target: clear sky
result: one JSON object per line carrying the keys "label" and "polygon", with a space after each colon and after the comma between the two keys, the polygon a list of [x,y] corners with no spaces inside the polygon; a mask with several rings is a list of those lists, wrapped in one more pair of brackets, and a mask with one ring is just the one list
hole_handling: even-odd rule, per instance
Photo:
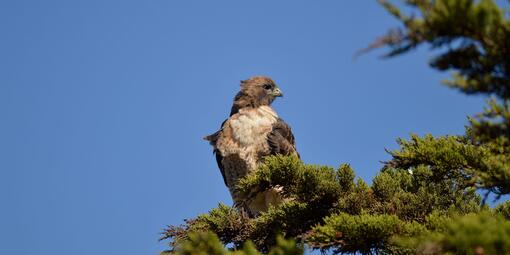
{"label": "clear sky", "polygon": [[166,245],[157,241],[165,224],[179,224],[184,219],[206,211],[220,203],[232,204],[217,167],[210,146],[200,138],[215,131],[228,115],[232,100],[239,87],[239,80],[255,75],[271,75],[286,95],[274,103],[274,108],[293,128],[299,152],[305,162],[335,166],[350,162],[358,176],[370,182],[388,156],[383,149],[396,149],[395,139],[412,133],[441,135],[463,133],[466,116],[481,111],[484,98],[464,95],[439,84],[449,74],[434,72],[426,65],[432,54],[425,48],[395,59],[382,60],[378,57],[385,51],[376,51],[353,60],[354,53],[398,23],[374,1],[254,1],[134,0],[112,1],[97,0],[79,1],[57,0],[35,1],[0,1],[0,254],[158,254]]}

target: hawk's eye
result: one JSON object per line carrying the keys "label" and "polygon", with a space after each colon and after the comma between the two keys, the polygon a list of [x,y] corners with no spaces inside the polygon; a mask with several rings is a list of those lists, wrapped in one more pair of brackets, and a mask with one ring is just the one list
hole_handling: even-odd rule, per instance
{"label": "hawk's eye", "polygon": [[262,87],[264,87],[264,89],[268,90],[272,88],[273,87],[269,84],[266,84]]}

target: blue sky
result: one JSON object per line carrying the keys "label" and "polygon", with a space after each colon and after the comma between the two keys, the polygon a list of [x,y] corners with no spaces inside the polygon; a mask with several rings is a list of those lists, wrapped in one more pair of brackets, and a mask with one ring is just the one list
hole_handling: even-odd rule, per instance
{"label": "blue sky", "polygon": [[255,75],[270,75],[283,90],[285,97],[276,101],[274,107],[293,129],[304,162],[336,166],[350,162],[359,177],[370,182],[388,156],[383,149],[396,149],[395,139],[412,133],[441,135],[462,133],[467,117],[481,110],[484,98],[464,95],[438,84],[449,74],[434,72],[426,65],[432,54],[425,48],[395,59],[382,60],[377,57],[385,51],[376,51],[353,60],[354,53],[398,23],[374,1],[259,1],[184,1],[180,0],[120,1],[19,1],[0,2],[0,202],[0,254],[156,254],[166,246],[156,240],[166,224],[176,224],[216,206],[220,202],[231,204],[209,145],[200,138],[215,131],[227,116],[240,80]]}

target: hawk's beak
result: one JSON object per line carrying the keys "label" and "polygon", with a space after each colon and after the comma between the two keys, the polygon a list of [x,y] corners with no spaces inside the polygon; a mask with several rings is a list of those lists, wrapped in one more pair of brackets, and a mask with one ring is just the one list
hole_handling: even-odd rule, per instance
{"label": "hawk's beak", "polygon": [[277,87],[273,92],[273,95],[276,97],[283,97],[283,94],[281,90],[279,90],[281,89]]}

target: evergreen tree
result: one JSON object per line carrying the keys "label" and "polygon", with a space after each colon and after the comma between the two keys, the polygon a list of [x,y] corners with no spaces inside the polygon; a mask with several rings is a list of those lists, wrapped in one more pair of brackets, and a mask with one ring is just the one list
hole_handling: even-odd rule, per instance
{"label": "evergreen tree", "polygon": [[[270,209],[256,218],[247,218],[231,207],[221,204],[207,213],[186,221],[183,225],[168,227],[161,238],[169,240],[171,249],[162,253],[189,254],[302,254],[304,247],[337,253],[388,254],[510,254],[510,201],[491,209],[485,205],[486,196],[492,192],[496,197],[510,193],[510,22],[503,10],[491,0],[408,0],[404,3],[419,13],[408,16],[393,4],[380,0],[381,5],[402,23],[402,28],[391,30],[368,48],[389,47],[390,51],[384,56],[393,57],[405,53],[423,44],[431,45],[433,49],[444,49],[429,63],[433,69],[453,71],[452,79],[444,82],[448,86],[468,94],[485,94],[491,97],[485,111],[471,118],[464,135],[437,137],[429,135],[421,137],[414,135],[408,140],[398,139],[400,149],[389,152],[392,158],[381,170],[370,185],[359,179],[349,165],[344,164],[336,168],[305,164],[295,157],[269,156],[259,171],[243,179],[237,187],[242,192],[264,191],[280,185],[287,202]],[[484,196],[479,196],[477,191],[483,192]]]}

